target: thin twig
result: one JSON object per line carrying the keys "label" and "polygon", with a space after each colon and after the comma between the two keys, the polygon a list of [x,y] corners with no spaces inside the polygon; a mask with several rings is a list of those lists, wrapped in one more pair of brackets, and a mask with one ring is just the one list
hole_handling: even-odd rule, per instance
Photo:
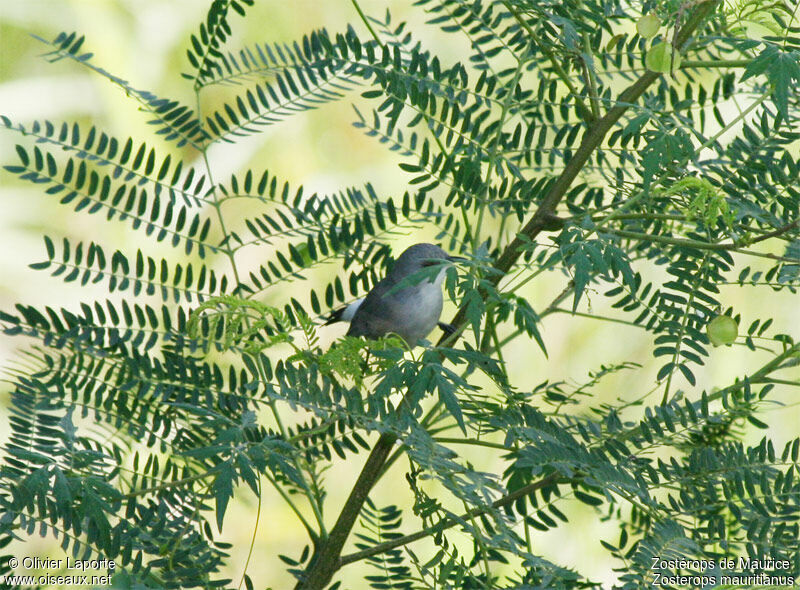
{"label": "thin twig", "polygon": [[585,104],[580,93],[573,83],[571,77],[563,68],[558,59],[552,51],[539,37],[533,29],[507,1],[502,1],[505,6],[520,25],[524,29],[531,39],[544,54],[550,62],[558,77],[562,80],[569,90],[576,103],[576,106],[581,116],[585,121],[590,122],[595,120],[593,113]]}
{"label": "thin twig", "polygon": [[340,562],[340,567],[395,548],[409,544],[417,540],[424,538],[453,527],[462,522],[486,514],[492,510],[512,504],[517,500],[538,490],[559,483],[560,477],[556,474],[551,474],[538,481],[524,486],[501,498],[486,507],[475,508],[457,517],[448,517],[436,524],[425,528],[415,533],[411,534],[379,544],[364,550],[341,557]]}

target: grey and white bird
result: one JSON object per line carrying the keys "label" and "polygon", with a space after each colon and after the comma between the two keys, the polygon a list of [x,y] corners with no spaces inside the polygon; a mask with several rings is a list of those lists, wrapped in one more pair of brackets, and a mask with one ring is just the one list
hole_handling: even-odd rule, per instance
{"label": "grey and white bird", "polygon": [[[366,296],[334,312],[325,324],[341,321],[350,321],[347,336],[364,336],[370,339],[377,339],[392,333],[399,335],[410,345],[414,346],[438,325],[446,332],[452,331],[452,326],[439,322],[443,306],[442,285],[446,270],[444,262],[453,262],[465,259],[450,255],[440,247],[427,243],[419,243],[408,248],[401,254],[385,277],[374,286]],[[440,271],[433,278],[425,277],[420,282],[404,281],[430,266],[441,266]]]}

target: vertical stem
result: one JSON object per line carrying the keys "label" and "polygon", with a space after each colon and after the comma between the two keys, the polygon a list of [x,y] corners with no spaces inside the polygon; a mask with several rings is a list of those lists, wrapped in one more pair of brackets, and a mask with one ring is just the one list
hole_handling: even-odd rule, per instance
{"label": "vertical stem", "polygon": [[695,295],[699,288],[699,284],[705,276],[705,271],[710,253],[706,252],[703,259],[687,301],[681,323],[681,327],[678,338],[675,344],[675,349],[672,359],[672,367],[667,377],[665,388],[661,403],[663,405],[667,404],[672,378],[680,361],[680,354],[682,347],[683,339],[690,321]]}
{"label": "vertical stem", "polygon": [[351,0],[352,3],[358,14],[373,38],[380,43],[379,38],[365,14],[361,8],[357,0]]}
{"label": "vertical stem", "polygon": [[[214,180],[207,153],[209,145],[204,145],[201,151],[206,170],[212,189],[213,206],[222,232],[226,239],[229,235],[222,212],[216,184]],[[320,528],[320,534],[324,536],[325,528],[320,507],[315,497],[310,490],[304,477],[302,477],[304,491]],[[234,249],[224,239],[225,245],[222,249],[228,258],[235,278],[236,286],[234,293],[238,293],[241,282],[240,276],[236,262]],[[270,400],[269,405],[279,430],[285,440],[288,436],[274,400]],[[200,91],[195,89],[196,109],[198,119],[202,118]],[[256,362],[262,379],[266,383],[266,372],[260,357]],[[298,516],[301,514],[288,495],[280,493]],[[303,473],[296,458],[292,459],[299,472]],[[245,317],[245,323],[249,328],[251,324],[249,317]],[[305,524],[307,529],[312,532],[306,522]],[[277,489],[277,482],[274,483]]]}
{"label": "vertical stem", "polygon": [[595,118],[592,112],[585,104],[581,95],[573,83],[571,77],[563,68],[558,58],[554,53],[539,37],[533,29],[513,6],[511,6],[507,0],[503,0],[503,3],[518,23],[526,32],[531,39],[547,58],[557,75],[567,87],[576,103],[576,107],[582,118],[588,122],[592,122]]}
{"label": "vertical stem", "polygon": [[[366,16],[359,4],[357,0],[351,0],[351,1],[363,23],[373,38],[379,45],[383,45],[379,37]],[[433,132],[433,127],[430,116],[423,109],[419,112],[423,117],[434,141],[442,154],[446,154],[447,150],[438,135]],[[462,219],[464,223],[464,230],[468,238],[474,243],[474,240],[465,208],[461,207]]]}
{"label": "vertical stem", "polygon": [[488,199],[490,195],[491,183],[491,179],[494,173],[498,151],[506,116],[516,89],[522,74],[523,68],[527,54],[519,58],[513,80],[509,86],[503,100],[501,113],[498,122],[498,127],[490,149],[487,173],[485,181],[485,190],[483,191],[484,203],[478,203],[478,218],[472,238],[472,247],[474,251],[478,249],[480,237],[480,230],[483,224],[484,213],[488,205]]}
{"label": "vertical stem", "polygon": [[[222,213],[216,184],[214,180],[210,164],[207,153],[209,145],[203,145],[201,151],[202,157],[208,178],[212,188],[212,196],[213,200],[212,205],[214,209],[223,235],[227,238],[229,234]],[[233,249],[225,240],[226,245],[222,249],[228,258],[233,272],[236,283],[236,290],[237,292],[241,283]],[[195,89],[196,109],[198,119],[202,118],[201,104],[200,99],[200,91]]]}
{"label": "vertical stem", "polygon": [[591,45],[588,33],[584,32],[583,35],[584,55],[581,59],[585,74],[586,82],[590,97],[590,104],[593,115],[595,119],[601,117],[600,108],[600,101],[597,89],[597,82],[594,70],[590,65],[588,58],[591,54]]}
{"label": "vertical stem", "polygon": [[252,556],[260,519],[262,503],[262,489],[261,482],[259,479],[258,484],[258,490],[256,516],[250,545],[238,588],[240,590],[244,582],[247,570]]}
{"label": "vertical stem", "polygon": [[476,521],[475,515],[471,513],[466,502],[461,502],[464,508],[465,514],[469,514],[470,521],[475,532],[475,541],[478,545],[481,556],[486,579],[483,585],[487,590],[491,590],[491,571],[489,563],[488,554],[485,544]]}
{"label": "vertical stem", "polygon": [[337,520],[328,537],[316,548],[310,564],[305,574],[295,587],[295,590],[321,590],[326,586],[340,566],[340,557],[343,546],[367,497],[392,449],[397,438],[392,432],[382,434],[366,461]]}

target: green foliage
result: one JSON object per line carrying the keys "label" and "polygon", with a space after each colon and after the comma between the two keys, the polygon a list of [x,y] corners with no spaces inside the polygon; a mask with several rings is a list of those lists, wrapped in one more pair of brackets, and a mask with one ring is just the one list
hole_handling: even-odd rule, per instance
{"label": "green foliage", "polygon": [[[78,37],[76,33],[61,33],[51,41],[36,37],[40,41],[53,49],[44,56],[51,61],[69,59],[105,78],[122,89],[129,96],[138,102],[141,109],[153,117],[150,122],[161,136],[170,141],[174,141],[179,148],[188,144],[197,149],[205,141],[209,139],[209,135],[192,109],[175,101],[157,97],[150,92],[136,89],[123,79],[93,64],[93,53],[79,53],[85,40],[83,36]],[[103,152],[105,144],[101,134],[97,147],[98,151]],[[63,141],[68,137],[63,133],[64,125],[58,140]],[[91,129],[87,133],[87,139],[95,137]],[[45,130],[53,128],[52,124],[45,122]],[[73,145],[78,143],[77,137],[73,135]],[[38,126],[34,125],[33,132],[38,133]],[[113,151],[113,144],[109,144],[109,149]],[[72,126],[74,134],[77,127]],[[198,195],[198,189],[193,194]]]}
{"label": "green foliage", "polygon": [[[222,295],[208,299],[193,310],[186,326],[187,334],[191,339],[209,341],[210,335],[221,341],[221,349],[225,351],[241,347],[247,354],[256,355],[266,348],[278,344],[292,341],[292,337],[287,332],[288,318],[280,310],[257,301]],[[259,335],[263,331],[269,336],[264,339]]]}
{"label": "green foliage", "polygon": [[228,21],[229,11],[233,11],[245,17],[245,7],[254,5],[254,0],[212,0],[205,22],[200,24],[199,35],[190,35],[191,46],[187,51],[187,57],[191,65],[197,71],[193,74],[184,74],[184,77],[194,81],[195,88],[199,89],[206,80],[214,75],[220,68],[218,62],[222,56],[222,45],[231,33],[231,28]]}
{"label": "green foliage", "polygon": [[[102,68],[75,32],[45,42],[49,61],[66,60],[113,83],[146,112],[166,147],[87,125],[40,121],[25,125],[0,115],[2,131],[21,137],[8,174],[39,187],[57,210],[136,233],[136,246],[44,235],[45,256],[29,266],[84,288],[102,289],[108,298],[85,297],[74,309],[21,303],[0,312],[0,329],[22,352],[7,373],[11,429],[0,469],[0,547],[35,534],[56,538],[68,556],[117,560],[116,583],[141,588],[234,587],[227,575],[231,547],[219,541],[233,497],[274,488],[291,510],[308,545],[297,555],[277,555],[302,588],[326,588],[342,569],[364,560],[373,570],[364,579],[372,588],[598,588],[602,585],[540,542],[540,533],[571,526],[576,503],[619,528],[613,538],[596,541],[620,589],[652,585],[652,559],[786,558],[789,575],[800,576],[800,438],[777,448],[770,421],[782,393],[798,386],[798,328],[778,323],[770,297],[800,288],[799,29],[787,3],[645,2],[639,10],[615,0],[545,3],[522,0],[417,0],[432,26],[469,47],[462,61],[448,61],[416,39],[408,24],[364,16],[341,34],[317,30],[290,44],[241,45],[232,31],[234,14],[246,19],[253,0],[212,0],[205,20],[185,44],[198,110],[144,91]],[[215,149],[340,99],[354,104],[353,126],[393,153],[410,186],[394,195],[379,178],[327,194],[312,194],[270,170],[243,170],[214,182]],[[336,307],[365,295],[393,263],[394,235],[424,229],[468,261],[457,274],[449,270],[444,290],[459,306],[453,333],[411,350],[391,336],[374,343],[346,337],[323,350],[316,325]],[[653,366],[598,353],[586,378],[532,378],[528,360],[505,355],[509,343],[522,340],[534,355],[562,336],[547,331],[546,320],[564,312],[579,334],[592,321],[610,321],[643,335]],[[702,374],[712,343],[740,347],[749,360],[735,376]],[[351,460],[365,467],[337,518],[326,491],[352,482],[325,478],[332,464]],[[608,381],[634,375],[653,381],[649,389],[622,388],[613,402],[601,397]],[[731,305],[730,291],[757,291],[759,318]],[[478,470],[461,450],[472,447],[492,457],[498,472]],[[203,89],[224,84],[236,87],[222,104],[207,104]],[[536,279],[554,287],[549,301],[532,298],[525,285]],[[392,498],[384,503],[372,487],[380,477],[392,479]],[[669,62],[652,69],[653,47],[670,48]],[[334,262],[335,278],[326,283],[311,271]],[[748,39],[747,23],[761,25],[771,34]],[[281,286],[302,281],[302,296],[290,297]],[[648,27],[635,27],[645,13],[659,20]],[[746,443],[755,428],[766,432],[757,444]],[[714,334],[721,317],[728,331]]]}

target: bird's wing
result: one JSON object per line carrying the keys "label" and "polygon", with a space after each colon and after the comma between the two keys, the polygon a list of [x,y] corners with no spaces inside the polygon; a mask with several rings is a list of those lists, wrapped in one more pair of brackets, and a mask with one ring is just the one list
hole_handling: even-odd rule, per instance
{"label": "bird's wing", "polygon": [[357,322],[351,322],[350,327],[347,333],[348,336],[364,336],[370,339],[378,339],[396,330],[397,322],[390,319],[385,316],[370,314],[361,314]]}
{"label": "bird's wing", "polygon": [[395,308],[391,305],[386,305],[385,294],[394,286],[395,282],[384,278],[375,285],[355,311],[347,335],[352,336],[365,336],[372,339],[377,339],[396,329],[398,323],[391,311]]}

